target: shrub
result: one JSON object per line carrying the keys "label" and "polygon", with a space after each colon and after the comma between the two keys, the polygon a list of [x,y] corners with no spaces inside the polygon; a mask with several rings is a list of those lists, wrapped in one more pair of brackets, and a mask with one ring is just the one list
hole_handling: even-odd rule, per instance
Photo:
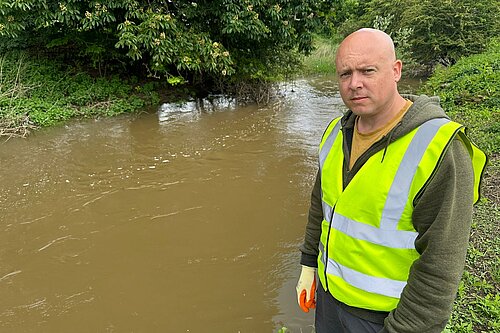
{"label": "shrub", "polygon": [[500,145],[500,89],[498,85],[500,81],[500,39],[494,39],[485,52],[461,59],[454,65],[448,68],[442,67],[437,68],[435,72],[422,88],[423,93],[440,96],[442,105],[451,117],[469,127],[471,136],[477,144],[489,153],[498,152]]}
{"label": "shrub", "polygon": [[142,89],[141,85],[137,83],[133,85],[117,77],[107,78],[94,78],[85,73],[74,73],[67,68],[61,67],[57,62],[40,59],[32,59],[19,53],[9,53],[0,58],[0,136],[25,135],[34,127],[41,127],[50,126],[73,117],[87,117],[106,116],[139,110],[149,104],[157,104],[159,99],[156,93],[147,89]]}
{"label": "shrub", "polygon": [[365,3],[360,21],[371,26],[377,17],[383,18],[392,17],[391,21],[387,28],[386,32],[394,34],[405,29],[413,29],[409,41],[412,55],[418,63],[432,66],[439,64],[447,66],[453,64],[464,56],[480,53],[484,51],[489,40],[497,35],[500,28],[500,21],[498,17],[500,6],[499,1],[481,0],[448,0],[442,1],[420,0],[399,0],[390,2],[386,0],[372,0]]}

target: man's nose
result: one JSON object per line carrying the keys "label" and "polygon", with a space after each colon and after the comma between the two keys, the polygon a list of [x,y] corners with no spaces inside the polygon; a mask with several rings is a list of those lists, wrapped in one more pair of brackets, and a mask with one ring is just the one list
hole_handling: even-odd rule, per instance
{"label": "man's nose", "polygon": [[363,87],[363,83],[362,76],[359,74],[361,73],[353,72],[351,75],[349,84],[349,88],[353,90],[355,90],[359,89]]}

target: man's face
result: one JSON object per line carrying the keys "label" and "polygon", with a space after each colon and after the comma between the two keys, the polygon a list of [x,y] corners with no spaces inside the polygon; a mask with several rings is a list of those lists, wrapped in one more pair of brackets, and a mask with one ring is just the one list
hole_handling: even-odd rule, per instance
{"label": "man's face", "polygon": [[397,93],[397,81],[399,81],[401,74],[401,62],[395,60],[391,51],[381,45],[375,40],[371,39],[369,35],[362,34],[353,38],[345,40],[341,45],[337,53],[336,63],[340,94],[347,107],[357,115],[363,117],[373,117],[381,114],[390,109]]}

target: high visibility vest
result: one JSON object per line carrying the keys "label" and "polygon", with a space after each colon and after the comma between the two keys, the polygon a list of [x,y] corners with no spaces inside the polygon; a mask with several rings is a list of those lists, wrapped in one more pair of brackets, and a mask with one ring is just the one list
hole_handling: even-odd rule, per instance
{"label": "high visibility vest", "polygon": [[471,156],[474,172],[474,203],[479,199],[479,182],[486,163],[486,156],[466,136],[463,126],[444,118],[432,119],[390,144],[384,158],[382,150],[370,157],[344,190],[342,173],[344,157],[342,147],[343,137],[339,117],[329,125],[323,136],[319,151],[321,179],[323,216],[318,259],[318,276],[324,289],[329,291],[336,299],[350,306],[379,311],[390,311],[397,306],[401,293],[407,282],[410,266],[420,256],[414,247],[417,234],[412,222],[413,202],[438,167],[445,152],[452,141],[456,136],[463,141]]}

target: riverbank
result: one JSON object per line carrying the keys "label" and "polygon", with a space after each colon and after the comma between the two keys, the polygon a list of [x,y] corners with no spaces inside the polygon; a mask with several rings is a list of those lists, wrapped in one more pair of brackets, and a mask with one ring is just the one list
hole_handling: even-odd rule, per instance
{"label": "riverbank", "polygon": [[147,82],[141,83],[136,77],[124,78],[117,75],[108,77],[95,77],[90,74],[48,59],[30,57],[26,53],[18,52],[11,52],[0,56],[0,137],[9,138],[15,136],[24,137],[37,128],[48,127],[68,120],[72,118],[86,118],[107,117],[129,112],[136,112],[149,106],[159,104],[158,84],[154,82]]}

